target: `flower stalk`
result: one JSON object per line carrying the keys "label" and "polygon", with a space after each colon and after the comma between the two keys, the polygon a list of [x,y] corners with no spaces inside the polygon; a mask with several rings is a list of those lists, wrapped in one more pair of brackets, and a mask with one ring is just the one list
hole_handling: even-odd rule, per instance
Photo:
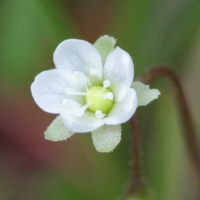
{"label": "flower stalk", "polygon": [[131,162],[131,177],[129,185],[127,190],[126,197],[128,197],[133,194],[139,194],[144,192],[144,182],[142,176],[142,168],[141,149],[141,134],[138,117],[136,112],[131,119],[130,121],[131,135],[131,155],[132,153]]}
{"label": "flower stalk", "polygon": [[199,148],[197,144],[198,139],[197,141],[196,135],[189,108],[179,80],[177,76],[174,72],[174,71],[170,69],[167,65],[160,65],[151,68],[142,74],[138,79],[140,81],[144,83],[144,84],[148,84],[155,79],[161,77],[167,77],[171,81],[177,100],[177,104],[179,108],[182,121],[182,123],[185,133],[186,145],[187,143],[188,150],[197,168],[199,176],[200,178],[200,161]]}
{"label": "flower stalk", "polygon": [[[197,168],[199,177],[200,177],[200,161],[199,148],[197,144],[197,140],[193,123],[189,108],[184,94],[179,80],[176,74],[168,66],[164,65],[159,65],[146,70],[139,78],[138,76],[138,80],[145,84],[150,84],[150,82],[157,78],[164,77],[168,77],[171,82],[177,99],[178,105],[180,112],[183,126],[185,133],[185,137],[188,150]],[[126,199],[132,195],[136,195],[145,192],[145,186],[142,175],[141,147],[141,136],[138,119],[137,118],[137,113],[135,113],[130,121],[131,128],[131,132],[132,140],[131,138],[132,151],[131,164],[132,174],[130,183],[126,195]]]}

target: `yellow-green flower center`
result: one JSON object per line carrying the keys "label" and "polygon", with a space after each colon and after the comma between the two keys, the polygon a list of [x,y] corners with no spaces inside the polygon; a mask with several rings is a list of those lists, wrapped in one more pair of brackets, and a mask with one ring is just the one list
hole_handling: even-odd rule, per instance
{"label": "yellow-green flower center", "polygon": [[[98,110],[105,114],[108,114],[112,107],[114,103],[114,100],[112,100],[109,98],[102,97],[102,95],[106,93],[108,94],[107,97],[110,93],[112,96],[112,94],[109,89],[105,88],[104,88],[101,86],[93,86],[87,93],[85,100],[86,100],[86,103],[91,102],[90,107],[89,105],[88,109],[94,112],[96,112]],[[106,96],[105,94],[104,96]]]}

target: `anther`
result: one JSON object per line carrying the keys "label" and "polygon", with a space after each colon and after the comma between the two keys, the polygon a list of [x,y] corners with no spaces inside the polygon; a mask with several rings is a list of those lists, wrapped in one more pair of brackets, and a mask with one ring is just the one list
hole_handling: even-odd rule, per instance
{"label": "anther", "polygon": [[97,118],[102,118],[107,114],[103,114],[102,111],[98,110],[96,110],[95,114]]}
{"label": "anther", "polygon": [[104,80],[103,83],[103,87],[99,93],[96,95],[101,96],[102,95],[106,88],[108,88],[110,85],[110,81],[108,80]]}
{"label": "anther", "polygon": [[74,71],[73,75],[76,76],[81,72],[78,71]]}
{"label": "anther", "polygon": [[90,68],[90,72],[89,73],[94,76],[95,76],[100,80],[102,81],[102,73],[100,69],[96,68]]}
{"label": "anther", "polygon": [[108,99],[113,100],[113,93],[109,92],[108,93],[104,93],[102,96],[103,99]]}
{"label": "anther", "polygon": [[62,102],[62,104],[66,106],[68,102],[68,99],[64,99]]}
{"label": "anther", "polygon": [[103,83],[104,88],[108,88],[110,85],[110,81],[108,80],[104,80]]}
{"label": "anther", "polygon": [[91,68],[90,71],[91,76],[92,75],[96,75],[97,74],[97,70],[95,68]]}

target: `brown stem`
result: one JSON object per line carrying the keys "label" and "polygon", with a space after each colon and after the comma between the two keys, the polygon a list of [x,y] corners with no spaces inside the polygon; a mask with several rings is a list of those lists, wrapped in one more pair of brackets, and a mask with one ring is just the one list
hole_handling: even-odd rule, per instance
{"label": "brown stem", "polygon": [[178,104],[181,114],[182,121],[185,132],[185,137],[189,152],[197,168],[199,176],[200,178],[200,162],[199,149],[197,144],[197,140],[192,120],[187,103],[185,96],[184,96],[180,82],[176,75],[169,67],[164,65],[160,65],[152,68],[143,73],[138,79],[140,81],[144,83],[144,84],[148,84],[153,80],[156,78],[165,76],[169,78],[174,88],[176,95],[178,103]]}
{"label": "brown stem", "polygon": [[128,197],[132,194],[136,194],[142,192],[143,192],[144,186],[144,182],[143,184],[141,165],[142,165],[141,158],[141,135],[138,118],[137,117],[137,113],[135,113],[131,119],[130,121],[131,131],[131,145],[132,149],[131,150],[132,154],[131,163],[131,173],[132,173],[128,189],[126,195],[126,197]]}
{"label": "brown stem", "polygon": [[[185,137],[189,152],[197,168],[199,176],[200,178],[200,162],[199,149],[197,144],[197,140],[192,120],[187,103],[186,99],[183,92],[180,82],[173,70],[171,70],[168,66],[164,65],[160,65],[151,68],[143,73],[138,79],[140,81],[145,84],[149,84],[153,79],[160,77],[165,77],[169,78],[174,88],[175,93],[177,98],[178,104],[181,114],[182,121],[185,132]],[[130,120],[131,130],[131,134],[132,138],[131,141],[132,151],[131,166],[132,170],[132,174],[129,186],[126,195],[128,197],[133,194],[137,194],[144,191],[144,184],[141,173],[141,136],[138,119],[136,112]]]}

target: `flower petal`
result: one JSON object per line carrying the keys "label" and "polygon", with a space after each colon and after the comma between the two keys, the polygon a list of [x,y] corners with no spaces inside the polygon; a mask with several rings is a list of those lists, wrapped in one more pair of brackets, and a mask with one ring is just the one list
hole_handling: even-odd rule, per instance
{"label": "flower petal", "polygon": [[60,117],[60,115],[58,115],[52,122],[48,127],[44,134],[45,135],[45,139],[53,141],[60,141],[65,140],[73,135],[74,133],[65,127]]}
{"label": "flower petal", "polygon": [[125,122],[129,120],[131,118],[135,111],[137,107],[137,98],[136,93],[134,89],[129,88],[129,89],[126,94],[126,95],[122,101],[118,102],[115,103],[113,107],[109,113],[107,117],[104,118],[104,120],[105,124],[112,125],[120,124]]}
{"label": "flower petal", "polygon": [[61,117],[64,124],[68,129],[74,132],[79,133],[83,133],[90,132],[100,127],[104,124],[103,120],[101,119],[96,118],[95,114],[94,113],[89,111],[85,111],[83,115],[81,116],[77,116],[73,113],[73,109],[70,113],[70,110],[66,108],[66,109],[61,112]]}
{"label": "flower petal", "polygon": [[[31,86],[31,92],[34,99],[40,108],[47,112],[56,114],[60,113],[63,108],[62,101],[67,98],[72,98],[66,93],[65,89],[70,86],[69,85],[76,89],[78,88],[82,92],[83,88],[81,84],[78,83],[81,81],[77,81],[76,78],[66,73],[65,71],[56,69],[52,69],[52,70],[43,71],[35,77],[35,79]],[[83,97],[79,96],[73,96],[73,99],[75,99],[80,102],[80,100],[81,102]]]}
{"label": "flower petal", "polygon": [[125,51],[118,47],[116,49],[109,54],[105,63],[104,70],[104,79],[108,79],[110,82],[110,89],[111,89],[117,102],[122,100],[131,84],[133,80],[134,72],[134,67],[132,59],[129,54]]}
{"label": "flower petal", "polygon": [[94,46],[88,42],[83,40],[73,39],[69,39],[60,43],[57,47],[54,53],[53,58],[56,68],[65,70],[69,73],[71,74],[75,71],[78,71],[83,73],[90,78],[93,83],[93,84],[97,84],[98,80],[98,79],[90,74],[90,69],[93,68],[97,70],[101,75],[102,73],[102,62],[100,54],[98,52]]}
{"label": "flower petal", "polygon": [[98,152],[108,152],[106,153],[113,151],[113,150],[119,143],[121,139],[121,125],[113,125],[115,126],[109,125],[105,125],[94,131],[92,131],[92,137],[93,143],[95,147]]}

